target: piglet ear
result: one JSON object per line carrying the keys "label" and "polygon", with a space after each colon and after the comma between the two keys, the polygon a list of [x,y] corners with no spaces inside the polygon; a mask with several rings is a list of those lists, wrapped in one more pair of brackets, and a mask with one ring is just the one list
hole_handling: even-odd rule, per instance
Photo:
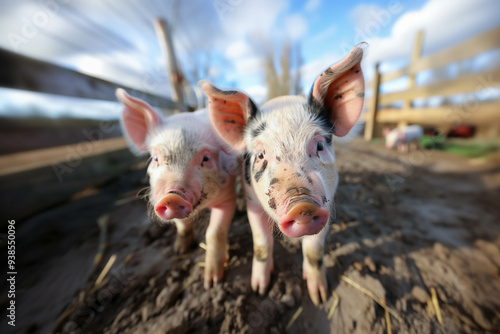
{"label": "piglet ear", "polygon": [[207,96],[209,101],[208,109],[211,121],[220,137],[230,145],[234,149],[238,151],[243,151],[246,147],[243,135],[243,132],[249,118],[255,116],[257,112],[257,108],[253,101],[245,93],[233,90],[227,91],[223,91],[214,86],[208,81],[198,83],[202,86],[202,89]]}
{"label": "piglet ear", "polygon": [[315,81],[309,99],[309,103],[318,103],[326,109],[332,123],[335,124],[335,135],[339,137],[345,136],[358,120],[362,109],[364,98],[364,79],[360,63],[363,56],[363,48],[367,43],[361,43],[356,46],[344,60],[339,63],[334,65],[321,74]]}
{"label": "piglet ear", "polygon": [[147,142],[148,136],[162,121],[160,115],[156,112],[145,102],[139,99],[130,96],[122,89],[116,89],[116,97],[124,104],[124,108],[121,119],[121,122],[129,141],[139,152],[148,152]]}

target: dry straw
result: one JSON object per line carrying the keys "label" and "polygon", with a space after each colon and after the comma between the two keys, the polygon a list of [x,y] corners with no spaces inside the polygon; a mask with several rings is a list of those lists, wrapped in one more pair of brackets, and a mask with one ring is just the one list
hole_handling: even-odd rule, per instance
{"label": "dry straw", "polygon": [[432,303],[434,307],[437,319],[440,325],[441,324],[442,326],[442,319],[440,310],[439,303],[436,292],[435,288],[431,288],[431,293]]}
{"label": "dry straw", "polygon": [[385,310],[393,316],[400,322],[403,322],[401,318],[397,315],[397,313],[386,306],[384,301],[375,296],[374,293],[361,286],[347,277],[341,274],[340,278],[345,282],[362,292],[371,298]]}
{"label": "dry straw", "polygon": [[116,254],[113,254],[109,259],[107,263],[98,277],[94,285],[94,287],[99,287],[116,260]]}
{"label": "dry straw", "polygon": [[290,329],[303,310],[303,308],[304,307],[300,306],[290,320],[287,325],[285,329],[287,332]]}
{"label": "dry straw", "polygon": [[332,293],[334,300],[333,304],[330,310],[327,318],[328,318],[329,321],[332,318],[335,311],[339,303],[339,298],[338,294],[334,291],[332,291]]}

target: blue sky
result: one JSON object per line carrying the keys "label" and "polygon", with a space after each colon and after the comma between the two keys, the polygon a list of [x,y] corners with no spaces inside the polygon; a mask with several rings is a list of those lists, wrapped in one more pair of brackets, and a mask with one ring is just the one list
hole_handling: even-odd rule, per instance
{"label": "blue sky", "polygon": [[[302,62],[300,69],[302,89],[307,93],[314,79],[323,69],[340,60],[354,45],[363,40],[369,43],[368,53],[362,65],[369,81],[375,62],[383,61],[382,70],[387,71],[403,65],[409,58],[416,31],[423,28],[425,32],[423,53],[427,54],[457,43],[494,27],[500,25],[500,0],[437,0],[417,1],[413,0],[385,1],[270,0],[186,0],[180,1],[142,0],[103,1],[99,0],[3,0],[0,4],[0,47],[58,64],[131,87],[166,96],[170,96],[170,87],[165,75],[165,62],[151,22],[156,16],[164,18],[173,25],[173,37],[179,60],[186,75],[192,78],[191,74],[197,67],[200,79],[208,79],[223,87],[235,87],[245,90],[258,102],[264,102],[266,94],[263,59],[272,46],[279,52],[284,41],[300,46]],[[27,94],[0,88],[0,114],[29,112],[35,105],[43,113],[53,116],[64,114],[93,117],[114,118],[121,110],[116,104],[57,97],[31,93]],[[35,31],[26,37],[26,25],[35,26]]]}

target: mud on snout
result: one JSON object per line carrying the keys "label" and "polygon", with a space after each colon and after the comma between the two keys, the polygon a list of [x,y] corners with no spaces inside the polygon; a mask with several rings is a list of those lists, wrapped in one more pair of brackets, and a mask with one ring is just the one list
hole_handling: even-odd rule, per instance
{"label": "mud on snout", "polygon": [[276,206],[274,197],[271,197],[270,201],[278,215],[278,227],[283,234],[289,237],[298,238],[309,235],[313,235],[319,233],[327,224],[329,220],[329,211],[325,206],[326,202],[326,197],[318,198],[308,188],[302,187],[292,187],[287,189],[280,205]]}

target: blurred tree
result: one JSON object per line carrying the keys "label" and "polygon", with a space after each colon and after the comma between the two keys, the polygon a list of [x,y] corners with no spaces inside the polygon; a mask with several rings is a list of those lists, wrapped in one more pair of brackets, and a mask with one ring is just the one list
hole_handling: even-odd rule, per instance
{"label": "blurred tree", "polygon": [[301,71],[302,61],[300,44],[297,44],[295,54],[295,70],[294,85],[293,85],[291,93],[294,95],[301,95],[303,94],[301,84]]}
{"label": "blurred tree", "polygon": [[300,53],[300,49],[297,45],[295,49],[295,63],[292,64],[293,55],[291,43],[285,42],[282,45],[281,55],[279,59],[280,71],[279,73],[276,67],[274,47],[272,45],[268,50],[265,61],[265,83],[268,89],[268,99],[284,95],[299,95],[303,93],[300,85],[301,76],[300,75],[300,67],[302,63]]}

